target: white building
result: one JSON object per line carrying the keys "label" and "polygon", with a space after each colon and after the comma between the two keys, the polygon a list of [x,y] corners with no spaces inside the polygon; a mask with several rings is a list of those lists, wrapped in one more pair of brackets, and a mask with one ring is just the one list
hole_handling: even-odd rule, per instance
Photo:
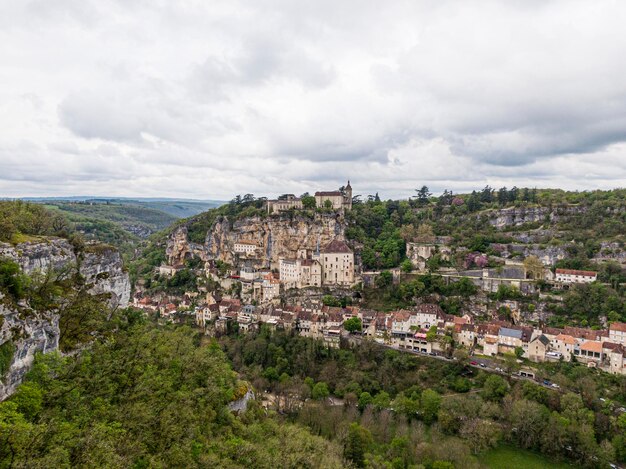
{"label": "white building", "polygon": [[609,340],[610,342],[623,345],[626,344],[626,323],[615,322],[610,324],[609,329]]}
{"label": "white building", "polygon": [[279,265],[280,281],[288,288],[320,287],[322,283],[322,267],[320,263],[317,259],[309,259],[301,257],[297,259],[291,259],[279,258]]}
{"label": "white building", "polygon": [[233,251],[236,253],[244,254],[248,255],[252,255],[256,253],[258,247],[256,244],[243,242],[235,242],[233,247]]}
{"label": "white building", "polygon": [[576,270],[566,269],[556,269],[555,279],[557,282],[568,283],[589,283],[593,282],[597,280],[597,272],[589,271]]}
{"label": "white building", "polygon": [[322,266],[322,283],[325,285],[342,285],[351,286],[354,282],[354,254],[345,242],[338,239],[335,239],[324,249],[320,257]]}
{"label": "white building", "polygon": [[279,270],[280,280],[285,286],[285,288],[296,288],[299,282],[299,264],[297,259],[291,259],[279,258]]}

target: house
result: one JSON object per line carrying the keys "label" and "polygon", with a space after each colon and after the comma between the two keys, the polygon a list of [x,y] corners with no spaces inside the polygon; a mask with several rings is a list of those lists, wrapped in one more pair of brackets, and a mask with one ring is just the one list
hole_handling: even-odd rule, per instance
{"label": "house", "polygon": [[584,362],[591,363],[591,362],[596,363],[602,361],[602,342],[596,341],[586,341],[581,344],[577,345],[574,349],[574,354],[577,358]]}
{"label": "house", "polygon": [[614,343],[621,344],[626,344],[626,323],[616,322],[612,322],[609,327],[609,341]]}
{"label": "house", "polygon": [[263,279],[262,284],[262,302],[268,302],[280,296],[280,281],[274,278],[272,274],[266,274]]}
{"label": "house", "polygon": [[602,353],[604,358],[603,369],[608,372],[614,374],[626,374],[626,359],[625,361],[626,350],[623,345],[610,342],[602,342]]}
{"label": "house", "polygon": [[551,348],[562,355],[565,361],[570,361],[575,348],[577,344],[577,340],[573,337],[569,335],[561,333],[555,337],[551,341]]}
{"label": "house", "polygon": [[328,205],[334,210],[350,210],[352,207],[352,188],[349,180],[343,191],[325,191],[315,193],[316,206],[319,208],[324,208]]}
{"label": "house", "polygon": [[239,330],[245,333],[249,332],[258,328],[258,322],[256,312],[256,307],[253,305],[245,305],[238,311],[237,316],[237,321],[239,326]]}
{"label": "house", "polygon": [[431,243],[411,242],[406,242],[406,256],[412,262],[413,267],[421,271],[425,270],[427,261],[436,254],[439,254],[443,260],[449,260],[451,252],[451,248],[441,245]]}
{"label": "house", "polygon": [[322,286],[322,266],[317,259],[312,259],[299,257],[296,259],[279,258],[279,269],[280,281],[284,284],[286,288],[295,288],[318,287]]}
{"label": "house", "polygon": [[173,277],[176,273],[184,268],[185,267],[181,264],[173,266],[167,265],[161,265],[158,269],[159,275],[166,277]]}
{"label": "house", "polygon": [[498,340],[500,347],[502,353],[513,353],[517,347],[522,347],[523,345],[522,336],[523,338],[523,332],[521,329],[517,329],[505,327],[501,327],[498,332]]}
{"label": "house", "polygon": [[274,200],[266,200],[266,209],[268,214],[284,212],[293,209],[302,209],[303,207],[302,200],[294,195],[292,194],[286,194]]}
{"label": "house", "polygon": [[537,362],[541,362],[545,361],[550,345],[550,341],[545,335],[541,334],[541,335],[536,336],[529,342],[527,354],[530,361]]}
{"label": "house", "polygon": [[352,251],[344,241],[339,239],[335,239],[328,244],[324,249],[320,257],[322,268],[322,285],[338,285],[351,286],[354,282],[354,255]]}
{"label": "house", "polygon": [[592,271],[588,271],[568,269],[556,269],[555,276],[555,281],[558,282],[570,284],[575,283],[589,283],[593,282],[597,280],[597,272]]}
{"label": "house", "polygon": [[252,255],[256,254],[258,248],[257,244],[245,242],[239,241],[241,242],[235,242],[233,246],[233,252],[239,254]]}

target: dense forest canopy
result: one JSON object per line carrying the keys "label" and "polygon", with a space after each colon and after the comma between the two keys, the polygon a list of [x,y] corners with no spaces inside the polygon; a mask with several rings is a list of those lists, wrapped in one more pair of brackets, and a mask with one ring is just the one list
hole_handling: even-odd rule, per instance
{"label": "dense forest canopy", "polygon": [[117,318],[115,333],[106,340],[98,341],[75,357],[63,357],[56,353],[39,356],[27,380],[10,399],[0,404],[0,467],[221,467],[225,468],[326,467],[343,467],[341,449],[333,443],[312,435],[301,426],[282,423],[267,415],[253,401],[246,413],[237,418],[226,405],[246,393],[247,386],[238,380],[219,348],[213,343],[202,342],[198,334],[186,327],[159,328],[145,321],[140,315],[129,311]]}
{"label": "dense forest canopy", "polygon": [[[308,427],[315,433],[343,445],[344,455],[359,467],[394,467],[458,468],[479,467],[482,455],[503,444],[540,452],[549,457],[545,465],[556,465],[556,461],[566,459],[583,467],[606,467],[615,460],[626,461],[626,414],[618,413],[612,400],[625,401],[626,378],[608,375],[570,363],[546,364],[539,374],[561,383],[561,390],[548,389],[533,382],[484,372],[468,367],[468,355],[460,351],[453,361],[445,362],[387,349],[371,342],[330,350],[318,341],[287,333],[263,329],[259,334],[223,337],[220,341],[234,366],[259,389],[271,389],[281,404],[282,411],[292,420]],[[344,405],[333,405],[326,399],[330,394],[342,398]],[[512,369],[520,369],[513,358],[501,366]]]}

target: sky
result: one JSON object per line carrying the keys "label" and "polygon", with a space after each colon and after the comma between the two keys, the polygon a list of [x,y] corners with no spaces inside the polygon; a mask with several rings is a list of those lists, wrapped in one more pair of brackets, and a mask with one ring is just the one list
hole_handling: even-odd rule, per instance
{"label": "sky", "polygon": [[238,193],[265,196],[336,189],[350,178],[354,194],[407,197],[424,184],[437,194],[445,189],[460,193],[484,187],[549,187],[576,190],[626,187],[626,2],[615,0],[404,1],[332,0],[301,1],[235,0],[0,0],[0,197],[86,195],[144,197],[175,197],[228,200]]}

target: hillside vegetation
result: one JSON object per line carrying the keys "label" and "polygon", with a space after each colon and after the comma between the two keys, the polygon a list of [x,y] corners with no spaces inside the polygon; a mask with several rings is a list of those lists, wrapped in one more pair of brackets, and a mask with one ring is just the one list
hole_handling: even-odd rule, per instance
{"label": "hillside vegetation", "polygon": [[116,321],[117,331],[113,336],[74,357],[63,357],[54,353],[39,357],[27,380],[10,399],[0,404],[0,467],[120,467],[146,468],[150,467],[291,468],[343,468],[340,447],[313,435],[302,427],[278,421],[264,413],[254,401],[240,418],[228,411],[227,404],[245,393],[246,384],[238,381],[219,348],[210,343],[202,343],[198,334],[187,328],[158,328],[142,319],[140,315],[128,312]]}

